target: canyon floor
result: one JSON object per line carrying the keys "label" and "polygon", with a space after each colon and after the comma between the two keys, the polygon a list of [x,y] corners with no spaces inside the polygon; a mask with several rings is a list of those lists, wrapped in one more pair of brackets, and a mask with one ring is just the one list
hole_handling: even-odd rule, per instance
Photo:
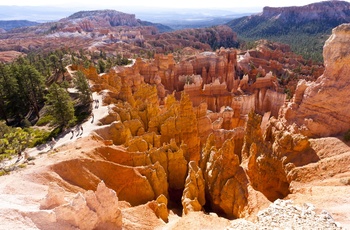
{"label": "canyon floor", "polygon": [[[72,135],[68,132],[57,139],[56,146],[52,150],[48,145],[38,149],[30,149],[29,155],[36,158],[23,168],[17,166],[23,163],[23,159],[16,163],[12,161],[6,162],[18,167],[13,172],[0,178],[0,216],[1,221],[0,229],[38,229],[37,219],[35,224],[30,217],[32,212],[40,210],[40,204],[47,194],[50,182],[56,182],[65,187],[55,173],[51,171],[51,165],[77,159],[83,161],[92,155],[93,149],[98,145],[106,144],[94,135],[94,130],[100,128],[99,121],[108,114],[108,106],[100,104],[99,108],[93,110],[95,122],[91,123],[91,118],[82,124],[85,132],[80,136]],[[330,137],[310,140],[312,147],[319,156],[320,161],[299,168],[296,173],[298,179],[293,181],[290,186],[291,194],[285,198],[292,200],[295,205],[304,205],[309,202],[315,206],[315,212],[319,214],[326,209],[334,220],[350,230],[350,170],[349,166],[350,156],[350,146],[339,138]],[[152,213],[147,206],[130,207],[126,202],[120,201],[120,205],[123,215],[123,229],[189,229],[237,229],[260,229],[248,222],[241,219],[233,221],[219,217],[215,213],[207,214],[200,212],[192,212],[181,217],[178,210],[169,210],[169,223],[164,223]],[[102,96],[94,93],[93,98],[102,101]],[[39,229],[53,229],[48,226],[47,228],[39,225]],[[74,193],[70,193],[66,197],[74,197]],[[61,229],[70,229],[63,225]],[[249,221],[256,222],[256,217]],[[85,175],[74,175],[77,177]],[[76,173],[73,169],[71,173]]]}

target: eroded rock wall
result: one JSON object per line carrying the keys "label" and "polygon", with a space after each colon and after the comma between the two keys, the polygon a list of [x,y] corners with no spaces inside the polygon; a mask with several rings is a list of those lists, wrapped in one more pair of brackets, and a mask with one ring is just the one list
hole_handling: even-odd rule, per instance
{"label": "eroded rock wall", "polygon": [[283,110],[281,116],[284,117],[288,125],[297,124],[299,130],[308,136],[317,137],[321,137],[340,134],[350,129],[350,114],[349,116],[350,91],[348,85],[350,68],[348,64],[350,60],[350,56],[348,51],[350,34],[350,24],[344,24],[334,28],[330,38],[326,41],[323,54],[325,65],[325,71],[323,75],[318,78],[316,82],[310,82],[302,81],[298,83],[297,90],[292,102],[287,105]]}

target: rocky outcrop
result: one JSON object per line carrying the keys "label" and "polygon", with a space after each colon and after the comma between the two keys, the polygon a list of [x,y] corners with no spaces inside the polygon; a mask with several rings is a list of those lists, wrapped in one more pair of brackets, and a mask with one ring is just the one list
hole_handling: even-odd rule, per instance
{"label": "rocky outcrop", "polygon": [[176,141],[177,145],[186,144],[188,150],[184,152],[187,161],[193,160],[195,161],[199,161],[199,156],[200,140],[198,136],[197,121],[196,115],[193,110],[192,104],[187,94],[182,94],[180,102],[175,100],[174,96],[170,95],[167,98],[165,102],[166,109],[158,116],[153,117],[149,122],[149,131],[160,133],[161,137],[161,143],[169,143],[172,138]]}
{"label": "rocky outcrop", "polygon": [[[306,57],[314,60],[321,61],[322,46],[333,28],[342,24],[350,22],[350,4],[346,1],[322,1],[303,6],[281,7],[265,7],[261,13],[234,19],[227,24],[243,38],[266,39],[282,42],[291,45],[294,50],[299,50],[298,52]],[[320,39],[314,39],[316,35]]]}
{"label": "rocky outcrop", "polygon": [[347,63],[350,61],[350,55],[346,51],[348,49],[350,34],[350,24],[344,24],[332,30],[332,36],[328,39],[324,47],[325,73],[315,82],[308,82],[302,81],[298,83],[297,89],[293,101],[284,108],[281,115],[286,119],[286,123],[290,125],[294,123],[298,126],[298,130],[308,136],[317,137],[324,136],[337,135],[350,129],[350,117],[348,111],[350,100],[349,90],[347,82],[350,69]]}
{"label": "rocky outcrop", "polygon": [[[168,197],[168,186],[166,173],[161,165],[157,162],[154,164],[148,164],[145,161],[141,166],[133,167],[100,160],[84,159],[86,160],[73,160],[60,163],[52,166],[52,170],[58,174],[63,180],[68,181],[71,187],[75,188],[81,188],[85,190],[94,190],[102,179],[105,182],[107,186],[117,192],[119,199],[126,201],[133,205],[139,205],[155,199],[162,194]],[[83,173],[85,177],[78,177],[75,175],[79,175]],[[143,192],[139,193],[140,188]]]}
{"label": "rocky outcrop", "polygon": [[188,214],[189,212],[198,211],[202,211],[203,207],[204,206],[206,202],[205,197],[205,184],[203,176],[202,171],[198,166],[196,162],[192,161],[189,164],[188,174],[185,183],[185,188],[183,191],[182,200],[183,212],[184,214]]}
{"label": "rocky outcrop", "polygon": [[[115,192],[107,187],[103,182],[100,182],[97,187],[96,191],[94,192],[90,190],[83,193],[78,193],[71,201],[65,201],[62,188],[52,185],[49,188],[49,192],[41,206],[41,210],[51,209],[55,218],[50,218],[46,219],[47,223],[47,226],[70,226],[81,229],[122,229],[122,214],[118,202],[118,198]],[[35,218],[36,215],[40,217],[40,211],[39,214],[32,214],[34,220],[39,218]],[[59,190],[59,194],[55,192]],[[39,226],[43,224],[39,222]]]}
{"label": "rocky outcrop", "polygon": [[239,153],[235,152],[235,142],[234,138],[226,140],[220,149],[216,149],[215,144],[215,139],[214,135],[209,136],[209,137],[204,150],[202,154],[201,167],[203,167],[204,177],[206,185],[206,193],[211,206],[214,211],[225,215],[230,218],[238,218],[248,214],[246,211],[248,203],[247,196],[248,198],[248,189],[247,191],[248,180],[244,171],[240,164]]}
{"label": "rocky outcrop", "polygon": [[250,112],[246,127],[246,132],[244,146],[242,152],[243,158],[248,158],[248,166],[247,171],[252,187],[263,193],[268,199],[272,201],[278,198],[282,198],[289,194],[289,182],[288,175],[294,168],[318,161],[319,157],[314,152],[310,146],[308,138],[300,134],[294,134],[287,131],[286,127],[283,126],[283,123],[275,119],[270,119],[269,123],[263,135],[261,129],[261,117]]}
{"label": "rocky outcrop", "polygon": [[147,204],[154,212],[158,218],[161,218],[164,222],[168,222],[168,219],[169,213],[167,208],[168,202],[167,198],[163,195],[161,195],[154,201],[152,201]]}
{"label": "rocky outcrop", "polygon": [[[270,75],[270,78],[275,76],[273,89],[278,92],[281,92],[282,88],[289,91],[289,96],[294,94],[296,85],[299,79],[314,81],[324,72],[324,66],[304,59],[303,57],[292,52],[290,46],[281,43],[268,41],[269,40],[260,40],[256,42],[256,47],[245,52],[239,54],[238,69],[248,76],[247,83],[249,85],[244,88],[241,87],[242,90],[247,90],[248,86],[252,87],[251,84],[260,81],[257,88],[261,88],[262,85],[266,84],[265,78],[260,78],[266,75]],[[278,80],[279,84],[276,84]]]}

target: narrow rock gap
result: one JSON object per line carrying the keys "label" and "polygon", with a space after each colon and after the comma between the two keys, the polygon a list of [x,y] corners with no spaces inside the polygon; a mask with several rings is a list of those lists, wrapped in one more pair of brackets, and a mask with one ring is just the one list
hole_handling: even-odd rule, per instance
{"label": "narrow rock gap", "polygon": [[168,208],[173,211],[173,212],[179,216],[182,216],[182,209],[183,209],[181,200],[183,192],[183,190],[179,189],[178,190],[174,189],[169,189],[169,197]]}

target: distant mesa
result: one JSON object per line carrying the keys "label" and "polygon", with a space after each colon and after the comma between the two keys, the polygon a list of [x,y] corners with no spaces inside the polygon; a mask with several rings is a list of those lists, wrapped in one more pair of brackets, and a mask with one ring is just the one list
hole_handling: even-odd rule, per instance
{"label": "distant mesa", "polygon": [[96,10],[92,11],[80,11],[71,15],[65,19],[59,21],[80,21],[87,20],[91,23],[101,26],[105,27],[112,26],[112,27],[119,26],[129,26],[133,27],[138,26],[155,26],[161,32],[167,32],[173,30],[169,27],[161,24],[156,24],[138,19],[136,19],[135,14],[129,14],[121,12],[114,10]]}

